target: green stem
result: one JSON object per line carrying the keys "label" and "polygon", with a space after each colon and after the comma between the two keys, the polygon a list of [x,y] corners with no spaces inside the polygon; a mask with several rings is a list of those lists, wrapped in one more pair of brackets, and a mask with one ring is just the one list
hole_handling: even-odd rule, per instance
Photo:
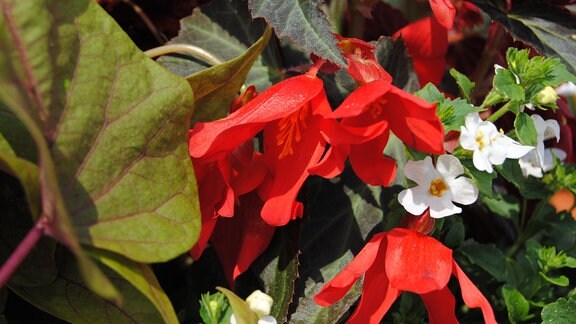
{"label": "green stem", "polygon": [[500,108],[490,116],[487,120],[493,123],[506,113],[506,112],[510,111],[511,106],[512,108],[513,101],[510,101]]}

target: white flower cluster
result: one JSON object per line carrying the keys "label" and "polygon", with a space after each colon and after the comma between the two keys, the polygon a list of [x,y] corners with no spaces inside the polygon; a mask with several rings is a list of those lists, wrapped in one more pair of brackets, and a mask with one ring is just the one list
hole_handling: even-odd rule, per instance
{"label": "white flower cluster", "polygon": [[[273,298],[259,290],[256,290],[245,299],[250,309],[257,315],[258,319],[258,324],[276,324],[277,322],[274,317],[269,315],[273,304]],[[230,318],[230,324],[236,324],[237,321],[233,313]]]}

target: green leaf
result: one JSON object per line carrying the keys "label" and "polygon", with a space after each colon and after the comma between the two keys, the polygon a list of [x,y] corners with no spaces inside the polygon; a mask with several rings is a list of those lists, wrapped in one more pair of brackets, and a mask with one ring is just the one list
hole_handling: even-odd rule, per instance
{"label": "green leaf", "polygon": [[64,252],[61,257],[57,279],[47,285],[35,287],[10,286],[11,290],[30,303],[40,309],[66,321],[74,323],[161,323],[163,319],[146,297],[116,273],[108,269],[102,269],[105,274],[122,293],[125,301],[121,304],[115,304],[97,296],[87,287],[87,283],[82,277],[71,254]]}
{"label": "green leaf", "polygon": [[256,314],[251,310],[246,302],[231,291],[225,288],[221,287],[216,287],[216,289],[224,294],[228,299],[234,313],[236,320],[238,324],[256,324],[258,321]]}
{"label": "green leaf", "polygon": [[290,222],[288,225],[278,228],[267,250],[253,263],[252,267],[259,275],[260,280],[263,282],[266,293],[272,297],[274,301],[270,314],[280,322],[286,322],[288,319],[289,306],[293,302],[295,281],[298,277],[299,256],[298,241],[301,222]]}
{"label": "green leaf", "polygon": [[519,112],[516,116],[514,123],[515,131],[518,138],[522,144],[530,146],[536,146],[538,138],[537,131],[534,122],[530,116],[523,112]]}
{"label": "green leaf", "polygon": [[203,121],[201,122],[211,121],[225,117],[229,112],[231,104],[246,80],[246,77],[254,62],[258,57],[270,39],[271,33],[271,29],[266,29],[265,34],[252,46],[242,55],[232,60],[195,73],[186,78],[194,91],[196,101],[195,104],[195,111],[192,117],[192,122]]}
{"label": "green leaf", "polygon": [[400,38],[396,39],[389,37],[382,36],[376,42],[371,42],[375,48],[374,53],[378,62],[393,78],[393,85],[406,91],[412,93],[420,88],[419,82],[413,66],[412,59],[408,56],[406,47],[404,43]]}
{"label": "green leaf", "polygon": [[[253,20],[248,10],[246,1],[221,0],[223,1],[213,1],[196,9],[193,14],[180,20],[180,28],[178,36],[170,40],[167,44],[188,44],[200,47],[222,62],[235,61],[235,65],[231,66],[230,75],[239,74],[238,69],[250,70],[246,77],[245,72],[241,70],[243,77],[237,77],[238,80],[246,78],[246,84],[255,86],[259,93],[282,79],[280,56],[277,50],[277,46],[269,46],[264,49],[267,41],[259,41],[259,36],[265,33],[266,25],[263,20]],[[166,55],[158,59],[158,62],[172,71],[184,77],[200,72],[211,65],[200,61],[196,58],[183,55],[171,56]],[[251,54],[246,53],[249,47],[258,41],[262,56],[253,49]],[[207,75],[203,82],[211,83],[210,75]],[[243,63],[238,61],[241,56],[248,61]],[[202,96],[195,92],[196,99]]]}
{"label": "green leaf", "polygon": [[460,218],[459,221],[454,222],[449,228],[449,229],[446,234],[443,241],[446,246],[451,247],[455,247],[463,242],[465,237],[465,230],[463,222],[462,222]]}
{"label": "green leaf", "polygon": [[481,198],[483,203],[494,213],[502,217],[510,219],[517,221],[520,209],[520,203],[516,197],[512,195],[498,195],[493,197],[483,196]]}
{"label": "green leaf", "polygon": [[475,83],[473,82],[465,75],[456,70],[457,69],[452,68],[450,71],[450,75],[455,79],[460,89],[463,96],[469,101],[471,100],[471,92],[475,85]]}
{"label": "green leaf", "polygon": [[94,249],[90,249],[89,254],[96,259],[114,271],[128,282],[150,301],[154,306],[162,318],[164,323],[178,323],[178,319],[170,301],[160,285],[154,273],[149,265],[135,262],[118,254],[102,250]]}
{"label": "green leaf", "polygon": [[545,56],[556,57],[560,58],[572,73],[576,73],[576,44],[571,36],[576,34],[576,21],[572,13],[560,6],[556,6],[552,4],[542,1],[533,3],[529,2],[519,2],[510,9],[506,9],[497,5],[495,1],[477,0],[471,1],[489,14],[492,19],[497,21],[503,25],[514,37],[527,43],[533,47]]}
{"label": "green leaf", "polygon": [[557,277],[551,277],[543,273],[544,272],[539,272],[540,276],[545,280],[550,283],[561,287],[567,287],[569,284],[569,279],[565,276],[562,275]]}
{"label": "green leaf", "polygon": [[511,71],[502,68],[496,70],[496,74],[493,80],[493,85],[496,91],[501,95],[507,99],[513,101],[517,101],[522,102],[525,98],[524,90],[522,86],[518,84],[519,80],[517,80],[515,75]]}
{"label": "green leaf", "polygon": [[576,318],[576,297],[570,297],[569,299],[559,298],[556,302],[546,305],[542,310],[541,317],[542,315],[542,324],[569,324],[574,322],[574,318]]}
{"label": "green leaf", "polygon": [[539,179],[532,177],[524,177],[517,160],[507,159],[503,165],[497,166],[495,168],[498,172],[502,176],[520,190],[522,196],[527,199],[544,199],[550,192],[546,187]]}
{"label": "green leaf", "polygon": [[506,274],[505,257],[501,250],[500,250],[493,244],[488,245],[479,243],[471,239],[465,241],[459,246],[459,250],[470,260],[470,262],[477,265],[488,272],[493,277],[500,282],[504,282],[506,279]]}
{"label": "green leaf", "polygon": [[[168,260],[189,249],[199,235],[199,221],[195,181],[187,147],[188,122],[192,109],[192,94],[186,81],[166,71],[144,55],[110,17],[94,1],[31,1],[6,3],[5,17],[11,21],[0,35],[0,46],[7,55],[2,56],[0,75],[0,97],[25,124],[38,146],[43,199],[47,203],[43,208],[46,216],[57,220],[51,232],[77,254],[79,250],[73,231],[82,243],[114,251],[139,262],[158,262]],[[35,65],[27,64],[34,58]]]}
{"label": "green leaf", "polygon": [[521,322],[527,319],[529,314],[530,304],[522,294],[517,290],[508,285],[504,285],[501,290],[506,306],[508,310],[508,317],[511,323]]}
{"label": "green leaf", "polygon": [[361,282],[356,283],[344,298],[330,307],[319,307],[312,298],[319,290],[348,264],[364,245],[370,234],[382,231],[383,212],[380,201],[387,202],[392,199],[392,195],[382,196],[382,187],[367,186],[352,173],[351,169],[347,168],[341,176],[331,181],[315,178],[310,183],[308,196],[302,230],[300,243],[302,255],[300,259],[300,271],[295,291],[298,293],[294,296],[295,312],[289,317],[292,323],[337,323],[356,301],[361,293]]}
{"label": "green leaf", "polygon": [[34,163],[38,162],[38,156],[35,143],[25,126],[12,111],[1,102],[0,103],[0,133],[4,137],[8,144],[18,157],[22,158]]}
{"label": "green leaf", "polygon": [[490,173],[476,169],[473,164],[473,161],[468,159],[462,159],[461,161],[463,166],[465,167],[465,171],[468,176],[470,176],[474,183],[478,188],[480,193],[485,196],[492,197],[494,193],[492,183],[496,177],[496,173]]}
{"label": "green leaf", "polygon": [[332,27],[329,22],[326,14],[320,6],[322,1],[320,0],[309,0],[305,1],[293,0],[249,0],[248,3],[251,13],[254,18],[261,17],[265,19],[274,29],[278,37],[282,38],[286,37],[305,51],[309,53],[313,53],[318,56],[334,63],[342,67],[347,66],[337,45],[337,42],[332,32]]}

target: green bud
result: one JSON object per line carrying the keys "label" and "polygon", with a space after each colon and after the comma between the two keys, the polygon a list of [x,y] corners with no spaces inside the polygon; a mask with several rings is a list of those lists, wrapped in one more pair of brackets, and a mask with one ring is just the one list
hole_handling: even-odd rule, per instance
{"label": "green bud", "polygon": [[547,86],[537,94],[535,99],[536,103],[543,105],[548,105],[552,104],[556,102],[558,98],[558,96],[554,88],[550,86]]}

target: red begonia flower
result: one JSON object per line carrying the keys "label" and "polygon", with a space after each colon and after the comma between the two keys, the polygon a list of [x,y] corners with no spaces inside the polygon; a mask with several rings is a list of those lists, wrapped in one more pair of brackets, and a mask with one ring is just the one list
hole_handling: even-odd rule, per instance
{"label": "red begonia flower", "polygon": [[332,146],[320,163],[309,171],[313,173],[325,177],[332,177],[343,170],[345,158],[349,157],[353,170],[365,183],[373,185],[389,185],[394,178],[396,168],[394,160],[386,157],[382,154],[388,140],[390,130],[407,145],[417,150],[432,154],[444,154],[443,143],[443,126],[436,112],[436,106],[427,102],[391,85],[388,80],[377,80],[362,85],[352,92],[329,117],[342,120],[338,126],[324,128],[324,132]]}
{"label": "red begonia flower", "polygon": [[224,119],[206,123],[197,123],[190,133],[189,151],[191,156],[205,162],[219,160],[243,142],[250,140],[260,131],[264,131],[264,157],[269,174],[258,191],[265,202],[261,214],[264,221],[273,226],[281,226],[302,215],[302,205],[295,201],[299,189],[309,174],[307,169],[317,163],[325,149],[326,143],[320,132],[320,128],[328,122],[322,117],[331,111],[324,90],[322,81],[314,75],[307,74],[287,79],[269,88],[254,99]]}
{"label": "red begonia flower", "polygon": [[360,277],[365,274],[361,299],[347,323],[379,323],[394,302],[404,290],[420,295],[428,311],[429,323],[458,323],[455,314],[455,299],[447,286],[451,273],[457,278],[461,288],[463,301],[469,308],[480,308],[486,323],[496,323],[493,311],[488,301],[464,273],[452,258],[452,251],[433,238],[411,230],[400,228],[396,228],[391,231],[375,235],[352,261],[324,287],[314,298],[318,305],[328,306],[340,300]]}
{"label": "red begonia flower", "polygon": [[238,276],[246,271],[257,257],[261,255],[267,248],[274,234],[275,228],[265,223],[260,216],[260,211],[264,203],[255,190],[249,193],[239,197],[239,202],[234,217],[219,219],[214,229],[211,239],[212,244],[221,262],[228,281],[232,288],[235,281]]}
{"label": "red begonia flower", "polygon": [[427,17],[406,26],[394,34],[394,38],[401,37],[406,45],[408,54],[412,57],[415,70],[422,86],[430,82],[434,84],[439,84],[445,71],[446,62],[445,57],[448,47],[448,34],[447,29],[440,24],[434,17]]}
{"label": "red begonia flower", "polygon": [[456,10],[451,1],[452,0],[430,0],[429,2],[433,13],[436,18],[442,26],[448,29],[452,28],[456,14]]}

